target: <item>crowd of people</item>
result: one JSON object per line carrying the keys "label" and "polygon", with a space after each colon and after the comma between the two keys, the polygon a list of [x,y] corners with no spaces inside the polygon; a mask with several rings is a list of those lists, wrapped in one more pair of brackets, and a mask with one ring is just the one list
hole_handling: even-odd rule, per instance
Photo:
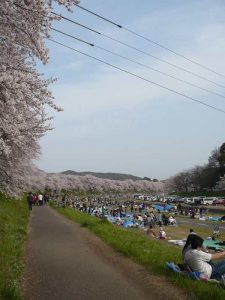
{"label": "crowd of people", "polygon": [[144,229],[148,235],[156,238],[163,239],[167,239],[167,236],[163,226],[176,226],[177,222],[174,216],[177,214],[177,210],[176,206],[169,206],[169,211],[164,209],[167,208],[167,204],[163,204],[160,208],[161,210],[158,209],[153,205],[148,202],[144,202],[132,200],[128,201],[119,201],[113,198],[95,197],[88,197],[84,198],[63,196],[62,201],[58,198],[57,204],[60,206],[65,207],[69,206],[70,207],[97,217],[106,219],[110,222],[117,225],[125,227],[125,228],[132,227]]}
{"label": "crowd of people", "polygon": [[28,206],[29,210],[32,210],[33,205],[37,206],[41,206],[48,205],[48,204],[50,197],[48,194],[44,194],[40,193],[36,194],[31,192],[30,191],[27,197]]}

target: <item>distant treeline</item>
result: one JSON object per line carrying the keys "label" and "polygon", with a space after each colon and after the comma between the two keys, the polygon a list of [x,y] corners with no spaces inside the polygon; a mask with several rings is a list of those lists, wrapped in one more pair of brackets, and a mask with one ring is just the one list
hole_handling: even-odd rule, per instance
{"label": "distant treeline", "polygon": [[188,171],[183,171],[172,177],[168,179],[166,183],[167,187],[170,191],[183,192],[195,192],[212,191],[225,190],[225,187],[222,179],[225,173],[225,142],[218,148],[214,149],[208,159],[208,163],[203,166],[196,166]]}
{"label": "distant treeline", "polygon": [[110,173],[92,172],[89,171],[85,172],[78,172],[70,170],[69,170],[62,172],[62,174],[69,175],[74,175],[83,176],[90,175],[99,178],[103,179],[118,180],[122,181],[125,180],[131,180],[135,181],[142,180],[146,180],[155,182],[159,182],[158,181],[157,179],[151,179],[147,177],[145,177],[143,178],[128,174],[114,173]]}

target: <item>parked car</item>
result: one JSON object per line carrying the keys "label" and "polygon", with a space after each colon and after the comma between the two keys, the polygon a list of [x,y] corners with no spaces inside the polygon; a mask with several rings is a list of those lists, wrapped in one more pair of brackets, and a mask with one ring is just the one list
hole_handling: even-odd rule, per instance
{"label": "parked car", "polygon": [[213,205],[214,201],[215,201],[219,198],[215,197],[206,197],[202,199],[201,202],[202,205]]}
{"label": "parked car", "polygon": [[221,205],[225,206],[225,199],[221,198],[220,199],[214,200],[213,205]]}
{"label": "parked car", "polygon": [[184,203],[187,204],[193,204],[194,203],[193,198],[184,198]]}
{"label": "parked car", "polygon": [[190,204],[197,205],[201,205],[202,201],[203,198],[201,197],[193,197],[192,199],[192,203]]}

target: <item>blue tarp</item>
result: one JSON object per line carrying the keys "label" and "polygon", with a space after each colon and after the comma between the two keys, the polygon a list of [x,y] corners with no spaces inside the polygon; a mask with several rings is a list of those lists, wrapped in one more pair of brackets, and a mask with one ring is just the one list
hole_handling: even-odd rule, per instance
{"label": "blue tarp", "polygon": [[172,262],[167,262],[166,265],[169,269],[176,273],[186,276],[187,276],[195,280],[200,280],[200,272],[184,271],[183,271],[178,267],[180,266],[178,266]]}
{"label": "blue tarp", "polygon": [[218,221],[222,218],[220,217],[208,217],[208,220],[217,221]]}
{"label": "blue tarp", "polygon": [[173,208],[173,206],[168,204],[166,206],[156,205],[152,205],[153,208],[160,211],[168,211]]}
{"label": "blue tarp", "polygon": [[225,216],[221,216],[223,217],[208,217],[208,220],[215,221],[225,221]]}
{"label": "blue tarp", "polygon": [[133,222],[129,220],[128,220],[124,222],[123,227],[127,228],[133,226]]}
{"label": "blue tarp", "polygon": [[110,215],[111,216],[107,216],[107,219],[108,221],[113,223],[114,221],[115,223],[115,217],[114,217]]}

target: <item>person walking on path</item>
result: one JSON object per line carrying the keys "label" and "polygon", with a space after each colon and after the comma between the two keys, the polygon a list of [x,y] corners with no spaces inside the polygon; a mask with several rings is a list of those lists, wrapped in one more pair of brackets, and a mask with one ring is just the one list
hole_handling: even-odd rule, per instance
{"label": "person walking on path", "polygon": [[29,210],[32,210],[33,201],[33,197],[32,192],[29,192],[28,196],[27,194],[27,201]]}
{"label": "person walking on path", "polygon": [[38,200],[39,206],[43,206],[43,195],[40,193],[38,196]]}

